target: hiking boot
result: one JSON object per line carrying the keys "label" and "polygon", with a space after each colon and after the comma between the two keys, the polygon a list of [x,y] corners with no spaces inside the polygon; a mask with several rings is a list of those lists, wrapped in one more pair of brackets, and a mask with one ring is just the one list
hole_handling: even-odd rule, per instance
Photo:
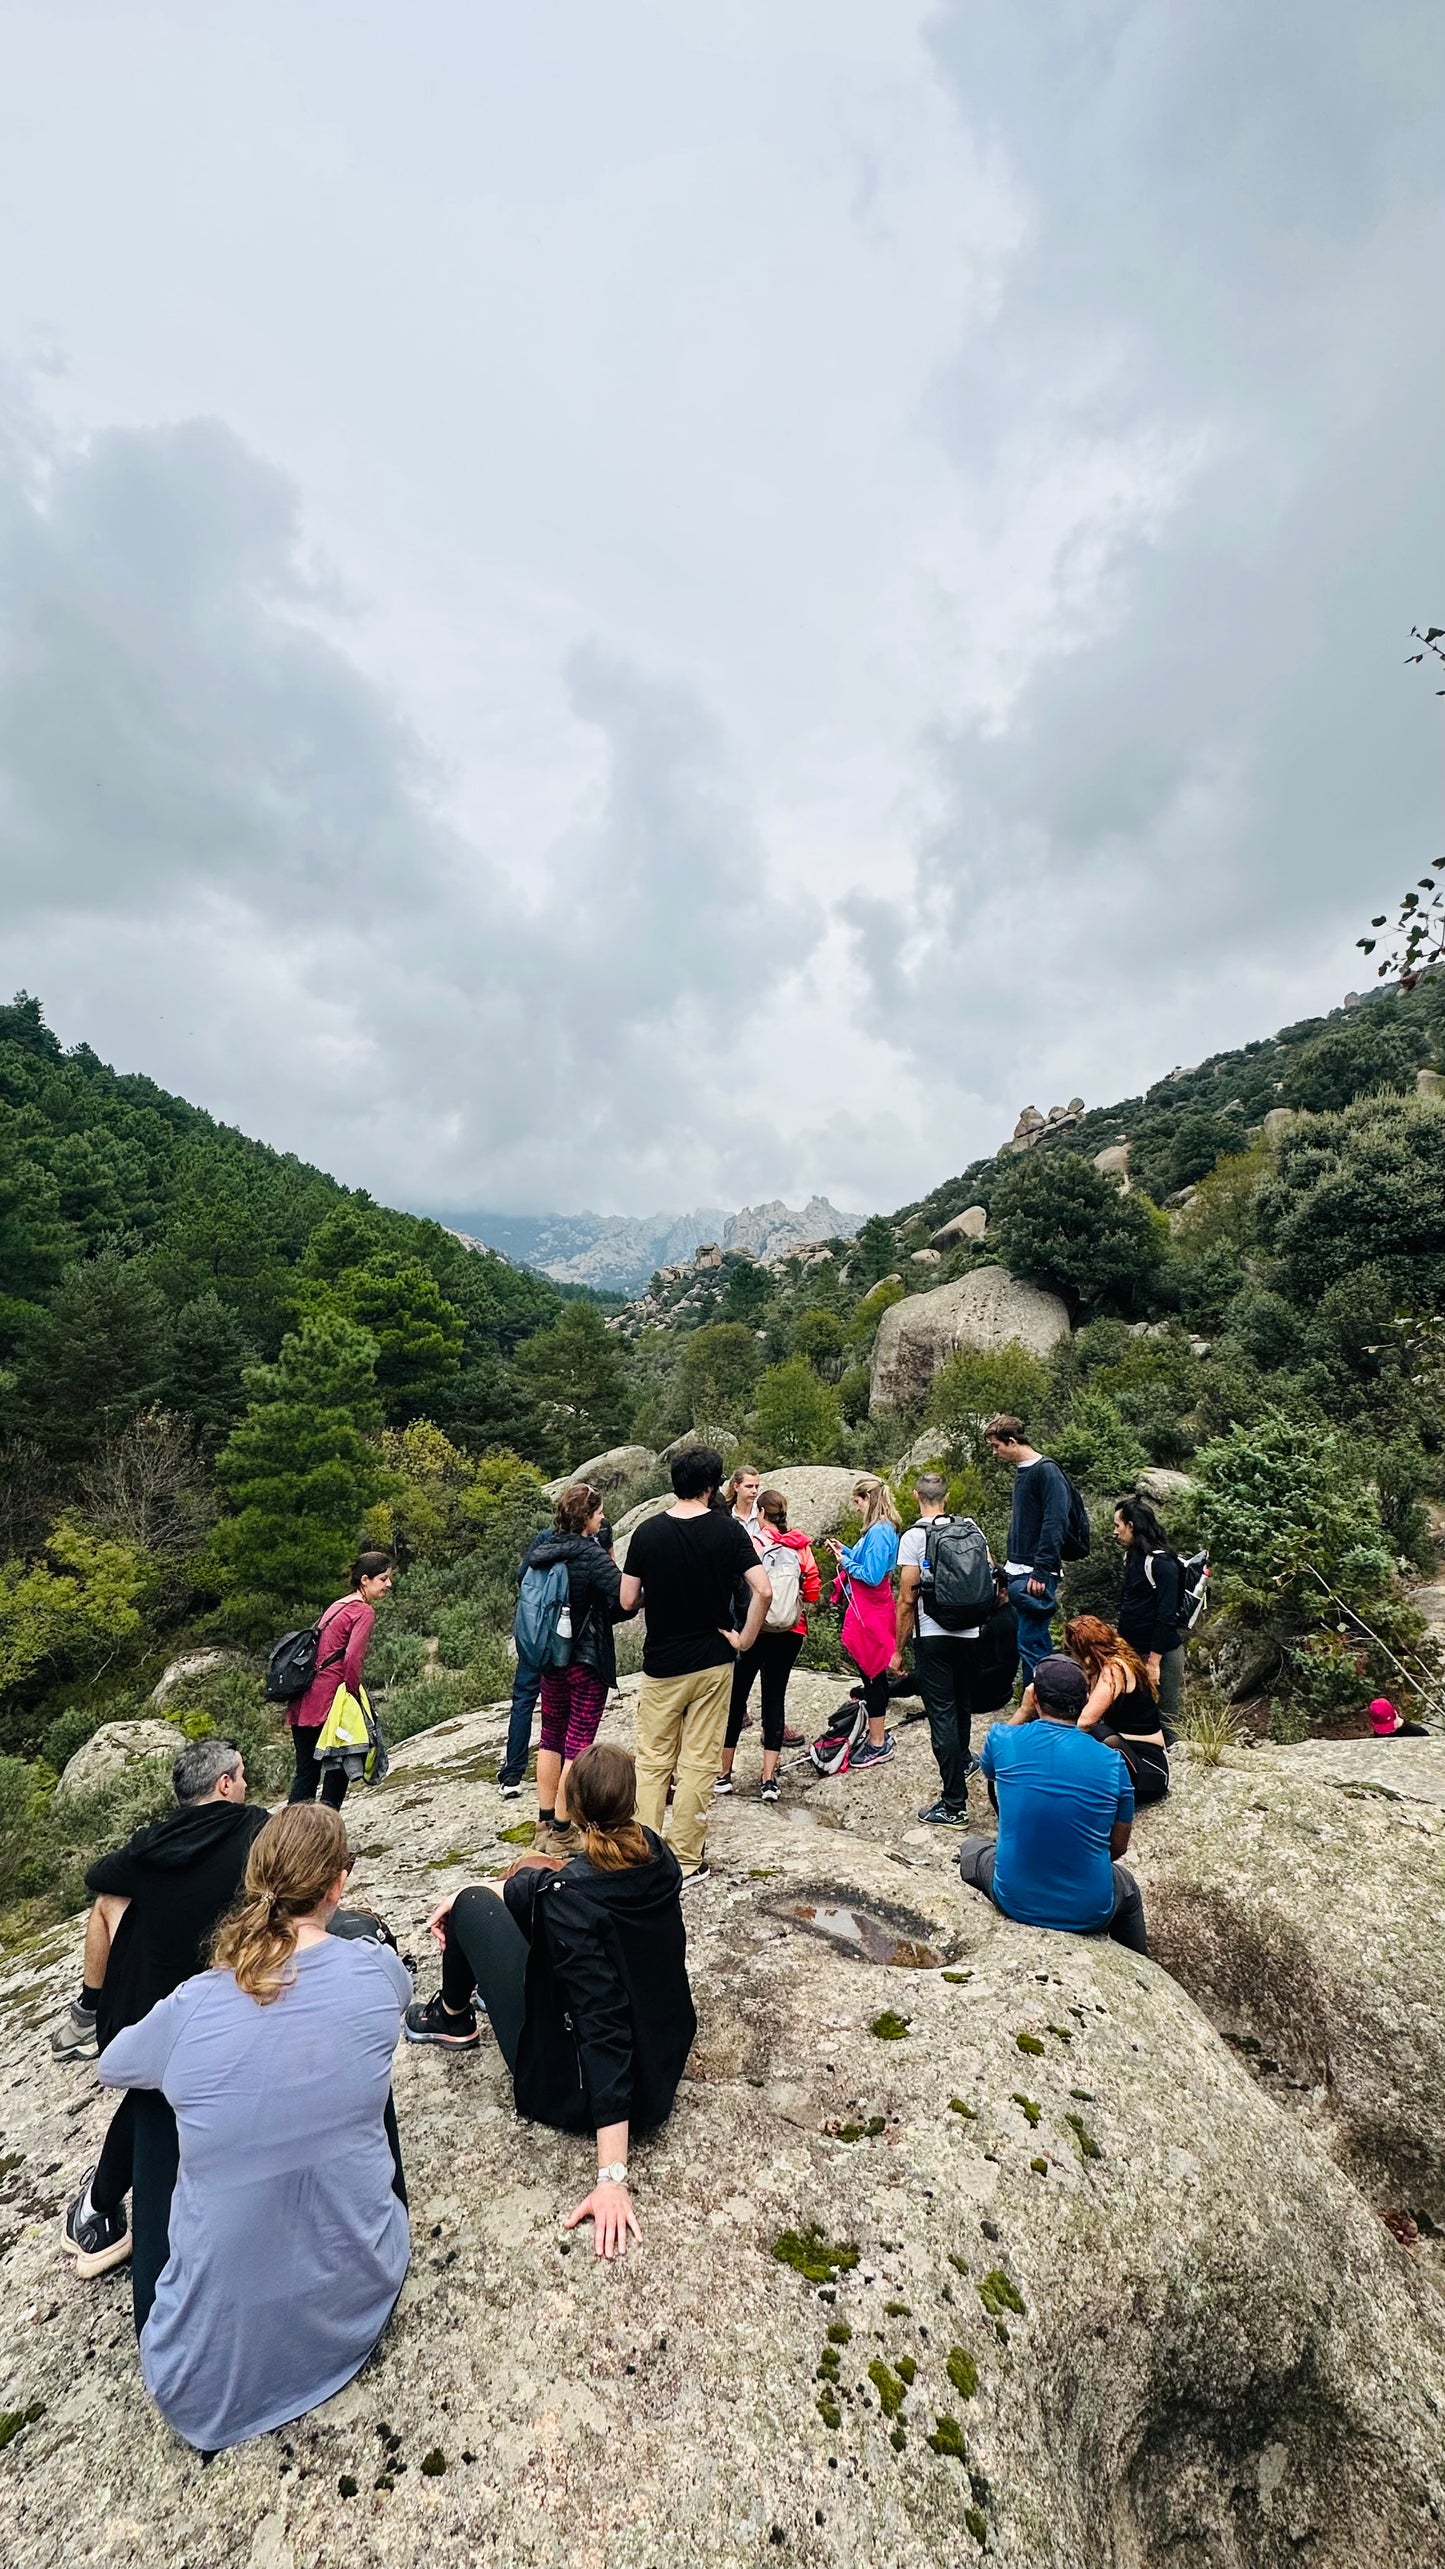
{"label": "hiking boot", "polygon": [[733,1795],[736,1789],[731,1775],[725,1776],[720,1775],[715,1781],[713,1789],[715,1798],[722,1798]]}
{"label": "hiking boot", "polygon": [[72,2001],[60,2026],[51,2036],[49,2045],[56,2060],[95,2058],[98,2050],[97,2021],[95,2012],[85,2009],[77,2001]]}
{"label": "hiking boot", "polygon": [[918,1813],[919,1820],[926,1823],[964,1827],[969,1824],[965,1808],[953,1806],[942,1798]]}
{"label": "hiking boot", "polygon": [[780,1787],[777,1776],[764,1779],[760,1787],[760,1800],[765,1803],[777,1803],[780,1799]]}
{"label": "hiking boot", "polygon": [[475,2006],[470,2006],[460,2015],[453,2014],[445,2008],[439,1991],[427,2002],[415,2002],[407,2009],[404,2020],[404,2033],[408,2042],[452,2048],[474,2048],[480,2040]]}
{"label": "hiking boot", "polygon": [[892,1733],[885,1733],[884,1739],[877,1745],[867,1742],[852,1752],[848,1769],[849,1773],[872,1770],[892,1758],[894,1751],[894,1739]]}
{"label": "hiking boot", "polygon": [[123,2205],[111,2211],[100,2211],[90,2202],[90,2189],[96,2170],[92,2169],[79,2193],[67,2208],[62,2229],[62,2249],[75,2258],[77,2275],[86,2280],[106,2272],[126,2261],[132,2253],[132,2238],[128,2216]]}

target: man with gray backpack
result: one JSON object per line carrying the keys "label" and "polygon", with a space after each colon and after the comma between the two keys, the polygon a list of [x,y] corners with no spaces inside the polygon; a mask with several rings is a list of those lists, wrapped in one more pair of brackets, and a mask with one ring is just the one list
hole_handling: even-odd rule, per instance
{"label": "man with gray backpack", "polygon": [[1004,1657],[992,1646],[994,1618],[1001,1613],[1015,1620],[1000,1596],[996,1571],[983,1530],[970,1517],[950,1515],[946,1509],[946,1483],[941,1473],[924,1472],[915,1485],[919,1521],[901,1537],[894,1671],[901,1671],[909,1640],[913,1640],[913,1662],[940,1776],[941,1796],[919,1814],[920,1820],[939,1825],[966,1826],[967,1777],[978,1761],[969,1753],[972,1713],[997,1710],[1010,1697],[1017,1657],[1016,1644]]}

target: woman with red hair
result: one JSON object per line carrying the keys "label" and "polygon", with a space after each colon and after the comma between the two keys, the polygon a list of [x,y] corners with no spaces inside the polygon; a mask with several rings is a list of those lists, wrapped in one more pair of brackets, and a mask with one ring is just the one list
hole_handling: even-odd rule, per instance
{"label": "woman with red hair", "polygon": [[1170,1782],[1167,1742],[1153,1685],[1139,1653],[1110,1625],[1097,1616],[1083,1615],[1069,1621],[1065,1636],[1068,1653],[1082,1669],[1091,1690],[1077,1724],[1122,1754],[1133,1781],[1136,1808],[1158,1800],[1168,1794]]}

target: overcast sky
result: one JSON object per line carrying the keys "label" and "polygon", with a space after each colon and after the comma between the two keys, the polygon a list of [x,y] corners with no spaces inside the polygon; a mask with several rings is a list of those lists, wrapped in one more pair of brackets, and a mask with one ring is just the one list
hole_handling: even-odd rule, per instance
{"label": "overcast sky", "polygon": [[1445,618],[1441,485],[1445,24],[1437,0],[953,0],[930,12],[897,0],[543,0],[506,12],[462,0],[0,0],[0,957],[61,1033],[390,1199],[424,1208],[636,1211],[824,1192],[861,1211],[910,1199],[1005,1137],[1021,1104],[1110,1100],[1208,1052],[1332,1004],[1366,972],[1352,940],[1440,848],[1442,709],[1404,657],[1412,621]]}

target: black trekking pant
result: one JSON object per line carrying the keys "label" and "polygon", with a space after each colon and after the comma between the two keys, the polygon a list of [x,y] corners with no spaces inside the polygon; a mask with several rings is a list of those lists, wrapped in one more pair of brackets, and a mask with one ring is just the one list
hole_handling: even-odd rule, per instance
{"label": "black trekking pant", "polygon": [[131,2198],[131,2275],[134,2321],[137,2337],[149,2316],[159,2276],[168,2259],[170,2206],[179,2167],[178,2131],[172,2107],[157,2090],[125,2090],[111,2119],[90,2189],[92,2202],[99,2211],[117,2212],[129,2191]]}
{"label": "black trekking pant", "polygon": [[484,2007],[509,2072],[514,2072],[526,2013],[525,1980],[530,1944],[499,1894],[478,1885],[459,1893],[446,1920],[441,1990],[444,2005],[458,2014],[471,2006],[474,1992]]}
{"label": "black trekking pant", "polygon": [[[1115,1860],[1112,1866],[1115,1895],[1114,1907],[1109,1919],[1099,1928],[1075,1930],[1087,1934],[1105,1934],[1141,1955],[1149,1954],[1142,1896],[1135,1878],[1125,1866]],[[959,1867],[962,1880],[983,1891],[999,1906],[994,1893],[996,1841],[969,1836],[959,1848]]]}
{"label": "black trekking pant", "polygon": [[956,1636],[915,1636],[914,1667],[930,1729],[931,1742],[940,1777],[942,1798],[950,1809],[961,1812],[965,1808],[972,1707],[972,1663],[977,1660],[979,1644]]}
{"label": "black trekking pant", "polygon": [[292,1804],[315,1801],[319,1787],[322,1804],[339,1810],[346,1796],[349,1781],[343,1769],[335,1765],[324,1767],[318,1766],[315,1750],[323,1725],[305,1728],[293,1725],[295,1775],[287,1801]]}
{"label": "black trekking pant", "polygon": [[728,1749],[735,1749],[743,1729],[748,1700],[755,1677],[760,1677],[761,1742],[766,1753],[780,1752],[784,1742],[786,1693],[789,1678],[802,1646],[804,1635],[796,1632],[764,1633],[746,1651],[738,1654],[734,1670],[725,1742]]}

